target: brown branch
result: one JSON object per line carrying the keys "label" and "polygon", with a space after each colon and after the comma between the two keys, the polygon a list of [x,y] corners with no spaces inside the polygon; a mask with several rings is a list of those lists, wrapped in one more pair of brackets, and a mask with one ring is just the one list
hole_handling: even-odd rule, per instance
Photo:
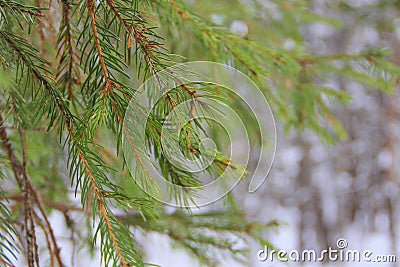
{"label": "brown branch", "polygon": [[70,13],[71,5],[69,0],[62,0],[62,12],[63,16],[62,21],[63,25],[61,25],[60,32],[63,26],[65,30],[66,37],[59,47],[58,54],[62,48],[66,45],[66,49],[63,54],[62,58],[68,54],[69,60],[67,65],[62,66],[60,60],[60,63],[57,76],[61,76],[60,75],[66,66],[67,70],[66,74],[68,79],[66,83],[68,95],[68,99],[72,99],[73,95],[73,83],[78,83],[77,79],[73,77],[73,72],[75,60],[75,53],[73,47],[73,37],[70,18]]}
{"label": "brown branch", "polygon": [[[53,201],[45,199],[46,200],[42,200],[42,203],[47,207],[58,210],[63,213],[68,212],[83,212],[82,208],[67,204],[65,202]],[[6,199],[14,201],[20,202],[24,200],[24,196],[21,194],[11,194],[6,196]],[[0,196],[0,200],[4,200],[4,197]]]}
{"label": "brown branch", "polygon": [[[125,27],[127,31],[129,36],[133,35],[133,37],[135,39],[135,43],[140,47],[144,55],[145,60],[149,66],[152,73],[155,74],[156,70],[156,68],[153,61],[154,54],[151,50],[158,45],[154,44],[150,44],[149,41],[150,41],[149,37],[144,34],[138,23],[132,24],[132,25],[127,22],[118,11],[115,5],[115,4],[114,0],[106,0],[107,3],[110,9],[115,15],[118,19]],[[133,30],[133,34],[132,33],[132,28]]]}
{"label": "brown branch", "polygon": [[16,180],[20,188],[24,193],[23,201],[25,210],[24,215],[25,235],[27,244],[26,248],[28,265],[30,267],[34,267],[35,263],[34,241],[35,232],[34,231],[34,226],[32,225],[31,206],[30,191],[26,185],[26,178],[23,174],[24,172],[24,168],[16,157],[6,132],[4,125],[4,120],[0,114],[0,137],[7,154],[10,161],[13,172]]}
{"label": "brown branch", "polygon": [[49,221],[45,210],[39,194],[34,188],[31,182],[29,180],[29,187],[31,188],[33,197],[35,201],[40,212],[41,213],[50,236],[51,240],[53,244],[56,258],[59,265],[60,266],[64,266],[64,265],[61,259],[60,253],[60,249],[58,246],[55,236],[54,232]]}
{"label": "brown branch", "polygon": [[69,113],[67,115],[67,111],[62,101],[55,91],[51,84],[47,80],[37,69],[29,59],[25,55],[15,44],[11,38],[5,33],[0,33],[0,37],[3,38],[10,47],[18,56],[22,60],[36,80],[38,80],[44,87],[53,98],[57,106],[60,111],[66,122],[66,126],[69,132],[71,129],[71,121],[72,123],[71,117]]}
{"label": "brown branch", "polygon": [[34,267],[36,261],[36,265],[39,266],[39,261],[35,229],[35,225],[33,221],[33,209],[31,195],[31,189],[28,185],[29,181],[27,176],[26,167],[27,160],[26,153],[25,137],[22,128],[18,125],[18,132],[21,140],[22,152],[22,163],[21,174],[23,178],[23,187],[20,188],[24,195],[24,206],[25,210],[24,214],[25,234],[27,242],[27,259],[29,267]]}
{"label": "brown branch", "polygon": [[0,259],[0,263],[5,264],[5,266],[13,267],[15,266],[11,264],[5,260],[1,258]]}
{"label": "brown branch", "polygon": [[97,186],[93,175],[90,170],[89,165],[85,157],[84,156],[82,151],[79,151],[79,155],[84,165],[85,169],[88,175],[94,189],[96,195],[99,208],[103,218],[105,222],[109,233],[113,244],[120,259],[123,267],[128,267],[125,257],[123,256],[119,245],[112,229],[111,223],[102,199],[102,194],[100,190]]}
{"label": "brown branch", "polygon": [[[59,98],[54,91],[52,87],[49,83],[32,65],[22,52],[17,48],[13,42],[8,36],[4,34],[0,34],[0,37],[2,37],[18,55],[22,59],[26,65],[30,66],[30,71],[35,78],[40,81],[49,93],[54,97],[56,104],[65,120],[67,130],[73,140],[75,135],[71,127],[72,121],[69,114]],[[100,211],[107,225],[108,230],[118,255],[120,257],[123,267],[128,267],[126,260],[123,255],[113,232],[108,214],[106,213],[104,203],[98,206],[102,209]],[[99,188],[97,187],[95,179],[91,171],[87,160],[82,150],[77,146],[76,147],[77,151],[87,173],[92,185],[95,190],[98,202],[102,202],[102,194]],[[94,12],[93,1],[89,0],[88,5],[89,13],[91,13],[91,16],[94,20]],[[41,211],[44,211],[39,197],[36,193],[35,198]],[[60,266],[65,266],[61,263],[61,259],[59,256],[57,260],[60,260]],[[96,24],[92,19],[92,26]],[[58,246],[55,246],[58,253],[59,251]]]}
{"label": "brown branch", "polygon": [[[102,117],[105,105],[107,100],[108,94],[112,94],[113,88],[119,88],[119,85],[117,84],[109,78],[109,73],[106,65],[101,46],[98,35],[98,32],[96,24],[95,11],[94,4],[93,0],[88,0],[87,7],[91,21],[91,26],[93,34],[93,37],[97,52],[105,80],[105,84],[101,92],[100,91],[100,96],[102,96],[103,100],[101,109],[100,113],[100,117]],[[112,4],[114,7],[114,3],[112,0]],[[106,2],[109,3],[109,1]]]}
{"label": "brown branch", "polygon": [[6,132],[6,127],[4,126],[4,122],[3,118],[0,113],[0,139],[2,142],[7,154],[8,158],[10,161],[11,167],[18,185],[19,185],[20,188],[23,188],[23,179],[21,174],[22,170],[22,167],[19,161],[16,157],[13,151],[13,149],[9,140],[8,136]]}
{"label": "brown branch", "polygon": [[[33,214],[34,210],[32,204],[32,200],[35,202],[45,222],[55,249],[55,255],[59,266],[64,266],[63,262],[62,262],[57,242],[52,228],[42,203],[39,194],[34,187],[29,178],[26,171],[26,148],[24,138],[24,134],[21,128],[18,126],[18,130],[21,137],[23,160],[22,165],[16,157],[13,149],[10,143],[4,127],[4,120],[0,114],[0,138],[10,161],[13,172],[21,191],[24,192],[25,218],[25,222],[26,236],[28,244],[28,260],[29,266],[34,266],[33,263],[35,261],[39,267],[39,260],[37,252],[38,251],[36,242],[36,238],[33,219]],[[34,248],[36,253],[30,249]],[[33,255],[35,255],[35,260],[33,260]]]}
{"label": "brown branch", "polygon": [[39,252],[37,240],[35,224],[33,219],[33,215],[34,211],[31,207],[29,211],[30,215],[29,214],[30,228],[31,226],[30,232],[32,233],[33,249],[35,260],[37,267],[40,267],[39,256]]}
{"label": "brown branch", "polygon": [[[44,32],[45,30],[45,26],[43,20],[39,19],[38,22],[38,29],[40,40],[40,55],[43,57],[45,53],[45,43],[46,37]],[[40,8],[41,6],[41,0],[36,0],[35,2],[36,6]]]}
{"label": "brown branch", "polygon": [[3,8],[10,9],[16,12],[17,12],[25,13],[33,17],[43,17],[43,15],[39,9],[34,11],[30,9],[28,9],[24,7],[18,8],[14,6],[7,4],[3,2],[4,3],[0,3],[0,7]]}
{"label": "brown branch", "polygon": [[27,257],[28,267],[34,267],[35,263],[35,259],[34,255],[35,253],[33,250],[33,237],[35,236],[34,229],[32,229],[31,217],[31,213],[30,212],[31,206],[29,202],[29,194],[27,189],[24,195],[24,209],[25,207],[24,214],[24,221],[25,235],[27,246],[26,244],[26,249]]}
{"label": "brown branch", "polygon": [[108,71],[104,58],[98,35],[98,32],[96,24],[95,13],[94,4],[93,0],[88,0],[87,7],[89,15],[91,19],[91,26],[93,35],[93,39],[97,50],[97,52],[101,66],[105,80],[106,83],[105,88],[107,88],[109,82],[109,75]]}
{"label": "brown branch", "polygon": [[37,225],[41,228],[46,240],[47,247],[49,248],[50,253],[50,266],[54,267],[54,252],[52,248],[51,242],[50,241],[49,236],[43,223],[40,217],[35,213],[33,213],[33,216]]}

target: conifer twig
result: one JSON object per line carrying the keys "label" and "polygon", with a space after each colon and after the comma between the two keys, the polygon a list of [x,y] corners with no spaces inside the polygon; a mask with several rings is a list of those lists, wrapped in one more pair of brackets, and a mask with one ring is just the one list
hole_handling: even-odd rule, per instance
{"label": "conifer twig", "polygon": [[[60,33],[64,32],[65,37],[63,41],[59,36],[59,44],[58,53],[60,53],[61,49],[65,49],[61,56],[58,68],[57,78],[58,82],[61,78],[67,88],[68,99],[72,99],[73,95],[73,83],[78,83],[77,79],[73,77],[73,72],[75,61],[75,53],[73,47],[73,38],[71,22],[71,15],[70,13],[71,5],[69,0],[62,0],[62,21],[60,27]],[[65,66],[63,63],[63,59],[68,58],[68,62]],[[64,70],[66,74],[63,74]],[[65,77],[61,76],[65,75]]]}
{"label": "conifer twig", "polygon": [[105,89],[108,89],[109,83],[109,75],[108,71],[103,55],[102,50],[99,39],[98,34],[97,26],[96,25],[95,12],[93,0],[88,0],[87,5],[88,12],[91,20],[91,26],[93,35],[93,39],[96,47],[98,56],[101,66],[105,80]]}
{"label": "conifer twig", "polygon": [[[26,152],[23,152],[23,164],[21,164],[15,155],[14,151],[9,141],[4,125],[4,120],[0,114],[0,138],[7,153],[9,159],[16,179],[19,186],[22,191],[25,191],[24,195],[25,209],[26,213],[25,218],[25,223],[28,246],[28,260],[29,266],[33,266],[35,260],[38,265],[38,251],[36,241],[33,219],[33,208],[31,204],[32,199],[35,202],[42,216],[46,223],[47,230],[48,230],[53,244],[57,261],[60,267],[64,265],[61,259],[60,252],[53,230],[48,219],[42,203],[40,200],[39,193],[36,191],[27,174],[24,165],[26,166]],[[36,254],[31,250],[32,248],[36,250]],[[36,260],[32,258],[36,256]],[[19,134],[22,134],[21,129]],[[24,148],[24,141],[22,141]],[[26,147],[22,150],[25,151]]]}
{"label": "conifer twig", "polygon": [[[35,79],[39,81],[53,98],[61,114],[65,121],[66,128],[70,136],[87,175],[94,190],[99,209],[99,212],[104,220],[108,232],[117,254],[121,261],[122,267],[127,267],[129,266],[123,254],[117,239],[111,225],[111,220],[107,212],[106,207],[103,201],[103,195],[96,182],[95,177],[92,172],[84,152],[76,142],[77,142],[75,133],[72,127],[73,122],[71,114],[61,98],[55,91],[52,85],[48,81],[25,55],[13,42],[11,38],[4,33],[0,31],[0,38],[3,38],[21,59],[29,68],[29,70]],[[37,200],[40,204],[39,198]],[[38,205],[40,209],[40,205]]]}
{"label": "conifer twig", "polygon": [[111,238],[116,250],[119,257],[120,257],[121,261],[123,267],[128,267],[125,257],[122,255],[120,247],[117,241],[113,230],[107,213],[102,199],[102,194],[96,184],[95,179],[91,171],[88,163],[85,157],[84,156],[82,151],[79,151],[79,154],[83,163],[85,167],[85,169],[89,177],[95,193],[97,198],[97,202],[99,207],[100,212],[105,222]]}

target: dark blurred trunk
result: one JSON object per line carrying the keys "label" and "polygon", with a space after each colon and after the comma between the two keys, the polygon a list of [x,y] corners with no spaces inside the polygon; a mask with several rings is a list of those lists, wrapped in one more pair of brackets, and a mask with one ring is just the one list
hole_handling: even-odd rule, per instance
{"label": "dark blurred trunk", "polygon": [[[299,200],[300,217],[299,246],[299,250],[310,249],[322,250],[328,247],[328,233],[329,231],[323,220],[324,217],[320,191],[318,187],[314,185],[312,181],[313,167],[313,163],[310,157],[311,144],[307,142],[304,138],[299,138],[297,143],[301,145],[303,152],[303,156],[300,162],[300,171],[298,177],[298,189],[301,194],[307,194],[308,197],[301,195],[298,196]],[[310,237],[305,234],[308,232],[313,233],[316,238],[317,244],[316,248],[311,246]]]}

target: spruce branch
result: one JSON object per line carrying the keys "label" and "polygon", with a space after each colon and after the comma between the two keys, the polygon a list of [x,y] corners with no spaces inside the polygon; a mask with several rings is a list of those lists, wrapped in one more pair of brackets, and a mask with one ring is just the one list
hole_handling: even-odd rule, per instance
{"label": "spruce branch", "polygon": [[[162,44],[154,40],[150,40],[150,36],[157,37],[155,33],[149,28],[145,26],[145,21],[137,14],[129,11],[124,15],[128,18],[124,18],[119,10],[126,10],[126,8],[117,7],[114,0],[106,0],[107,4],[119,22],[124,26],[128,40],[127,50],[131,51],[131,38],[135,39],[136,46],[136,50],[135,54],[137,58],[140,53],[140,58],[142,58],[146,65],[145,70],[145,77],[146,75],[146,70],[149,70],[150,74],[155,76],[160,84],[161,84],[160,78],[158,76],[157,71],[166,67],[171,63],[169,58],[166,58],[165,62],[160,61],[163,57],[164,53],[162,50]],[[169,93],[167,91],[166,96],[172,107],[176,105]],[[134,18],[129,18],[130,15]],[[127,20],[133,21],[131,23]],[[122,5],[124,4],[120,3],[118,4]]]}
{"label": "spruce branch", "polygon": [[[57,262],[60,267],[64,265],[61,259],[60,250],[51,225],[48,219],[47,214],[40,199],[39,193],[37,191],[30,180],[26,171],[26,149],[23,141],[22,140],[23,162],[22,164],[17,158],[10,142],[4,126],[4,121],[2,116],[0,114],[0,138],[3,144],[4,149],[5,149],[11,164],[12,169],[16,180],[22,192],[24,192],[25,218],[25,225],[27,245],[27,254],[29,267],[39,266],[39,261],[38,250],[35,231],[34,214],[33,204],[34,202],[45,222],[47,230],[51,238],[53,249],[49,247],[50,251],[54,252]],[[24,135],[20,127],[19,132],[21,137]]]}
{"label": "spruce branch", "polygon": [[[129,264],[136,264],[138,267],[142,265],[140,257],[136,251],[131,241],[125,242],[125,246],[129,247],[129,251],[123,252],[127,255],[133,255],[128,261],[121,251],[120,245],[126,238],[130,238],[131,234],[119,223],[115,219],[104,203],[104,191],[98,186],[100,185],[93,173],[92,168],[96,169],[97,177],[102,172],[90,162],[87,156],[88,152],[83,150],[79,140],[81,135],[76,135],[73,128],[74,124],[73,117],[68,108],[65,104],[62,99],[48,80],[41,73],[39,67],[34,64],[30,57],[24,54],[14,39],[16,39],[26,45],[25,41],[12,35],[10,36],[3,32],[0,32],[0,39],[3,38],[15,52],[28,68],[33,77],[41,83],[52,97],[62,117],[65,122],[66,128],[70,136],[71,143],[70,152],[76,151],[80,161],[87,176],[90,184],[94,191],[96,196],[96,201],[99,213],[101,215],[103,224],[98,225],[102,235],[102,241],[105,242],[104,239],[110,238],[112,244],[102,243],[112,248],[118,256],[113,263],[117,265],[119,261],[124,266],[129,266]],[[116,239],[115,229],[124,232],[124,239]],[[103,172],[102,181],[112,186],[115,186],[109,183],[107,178]],[[110,260],[105,252],[103,254],[105,261],[108,264]],[[78,169],[74,162],[72,168],[77,173]],[[92,152],[89,152],[92,157],[95,156]],[[82,195],[87,196],[87,194]]]}
{"label": "spruce branch", "polygon": [[[114,95],[113,89],[121,89],[120,85],[119,85],[110,79],[109,74],[103,54],[102,49],[98,35],[98,32],[96,24],[95,10],[93,1],[88,0],[88,12],[90,16],[91,20],[91,27],[94,41],[101,67],[105,80],[105,84],[100,93],[100,98],[102,102],[101,107],[100,116],[102,116],[106,103],[110,103],[112,109],[116,115],[116,121],[121,125],[122,129],[127,135],[130,139],[129,138],[129,143],[135,154],[141,166],[145,171],[148,178],[152,178],[151,177],[150,173],[145,170],[145,167],[136,147],[133,143],[129,133],[124,122],[123,116],[120,110],[120,101],[118,101]],[[114,1],[106,1],[110,8],[117,17],[126,27],[128,31],[128,34],[130,34],[130,28],[127,21],[123,19],[116,9]]]}
{"label": "spruce branch", "polygon": [[30,22],[31,23],[33,23],[33,19],[36,17],[43,17],[42,11],[43,9],[35,6],[31,6],[22,4],[16,1],[8,0],[0,0],[0,12],[2,16],[2,18],[6,20],[7,21],[8,14],[14,16],[18,21],[18,17],[21,16],[26,20]]}
{"label": "spruce branch", "polygon": [[111,238],[112,242],[121,261],[123,267],[128,267],[127,262],[124,256],[122,255],[120,246],[115,236],[112,226],[110,222],[110,219],[103,201],[102,196],[103,195],[99,188],[97,187],[95,178],[94,177],[89,167],[88,161],[86,159],[82,151],[79,151],[79,154],[82,161],[85,167],[85,169],[88,175],[94,189],[94,191],[96,195],[98,208],[104,221],[106,224],[108,232]]}
{"label": "spruce branch", "polygon": [[58,65],[56,78],[57,80],[57,84],[64,88],[67,91],[68,99],[73,99],[73,84],[79,84],[79,71],[76,65],[76,54],[74,50],[74,46],[73,25],[71,19],[71,13],[72,5],[69,0],[62,0],[62,20],[60,26],[57,42],[58,47],[57,54],[59,58],[59,65]]}
{"label": "spruce branch", "polygon": [[[98,37],[98,29],[95,18],[95,12],[94,3],[89,2],[88,11],[91,19],[90,23],[94,41],[94,46],[96,47],[97,55],[100,59],[100,66],[106,81],[105,84],[99,95],[100,96],[94,106],[99,109],[99,116],[95,118],[90,116],[90,114],[86,116],[95,122],[100,121],[105,114],[105,112],[116,114],[115,120],[110,121],[110,124],[119,123],[119,126],[112,126],[116,129],[121,129],[126,135],[130,139],[130,133],[128,133],[123,121],[123,113],[127,106],[127,102],[123,101],[117,100],[115,90],[123,92],[125,89],[125,85],[121,83],[117,84],[109,79],[109,72],[106,68],[107,63],[106,60],[101,60],[104,56],[102,45],[107,46],[107,42],[101,42]],[[139,29],[141,23],[135,22],[131,25],[123,16],[120,12],[121,9],[127,12],[126,9],[119,8],[116,6],[114,1],[106,1],[107,5],[115,17],[115,21],[117,21],[126,29],[126,33],[129,37],[132,34],[138,49],[143,53],[144,62],[147,63],[147,68],[156,78],[158,82],[162,86],[161,78],[158,76],[155,62],[153,62],[153,58],[157,58],[157,65],[159,65],[159,61],[156,56],[158,51],[158,44],[156,44]],[[152,180],[151,176],[145,167],[140,154],[132,141],[128,140],[130,146],[134,153],[134,157],[136,158],[143,173],[150,182]],[[165,95],[172,109],[179,103],[174,100],[170,93],[166,91]],[[174,175],[174,181],[183,186],[184,184],[179,177],[184,173]],[[183,86],[183,92],[188,92],[191,96],[195,97],[195,92],[190,90],[185,86]],[[187,181],[195,181],[193,175],[189,175]],[[162,157],[160,157],[160,163],[164,164]],[[150,124],[154,128],[151,122]],[[158,135],[160,134],[158,130]]]}
{"label": "spruce branch", "polygon": [[111,81],[109,77],[107,66],[106,66],[101,47],[98,35],[98,32],[96,24],[95,13],[93,0],[88,0],[87,3],[88,12],[91,20],[91,27],[92,29],[94,42],[97,50],[98,56],[103,74],[104,75],[105,83],[104,90],[108,90],[108,89],[111,85]]}
{"label": "spruce branch", "polygon": [[[18,36],[4,31],[0,31],[0,40],[4,40],[5,42],[18,57],[19,60],[21,60],[22,64],[26,66],[30,74],[39,83],[41,88],[43,86],[48,93],[52,98],[52,102],[55,104],[65,120],[66,125],[69,130],[71,128],[71,124],[72,116],[62,98],[58,92],[48,80],[42,72],[49,73],[43,67],[44,61],[37,55],[35,50],[27,41],[22,38]],[[50,125],[54,122],[57,116],[54,112],[50,106],[49,114],[51,114]]]}
{"label": "spruce branch", "polygon": [[[258,66],[255,56],[260,56],[259,51],[263,53],[263,58],[266,56],[276,63],[276,67],[280,67],[283,68],[289,65],[295,64],[295,62],[291,62],[290,58],[284,56],[284,54],[277,51],[274,51],[258,45],[254,42],[240,38],[228,32],[221,29],[218,29],[190,12],[182,1],[178,0],[179,1],[174,0],[168,1],[161,0],[153,3],[161,5],[162,8],[168,8],[169,4],[172,8],[184,22],[188,22],[190,27],[194,29],[193,33],[199,38],[206,42],[213,50],[215,50],[222,46],[227,51],[241,64],[246,68],[249,73],[256,77],[260,74],[266,75],[269,73]],[[254,47],[252,52],[257,55],[246,55],[242,52],[252,48]]]}
{"label": "spruce branch", "polygon": [[246,250],[238,246],[237,242],[230,240],[234,236],[238,238],[242,241],[246,242],[245,237],[250,236],[254,238],[262,244],[268,244],[263,242],[262,237],[266,228],[276,227],[279,223],[275,221],[263,225],[252,222],[246,222],[243,220],[245,215],[235,208],[228,209],[221,211],[211,211],[194,214],[189,214],[183,211],[178,210],[172,213],[162,212],[161,215],[164,220],[149,220],[145,221],[141,220],[140,216],[133,214],[129,214],[118,216],[120,220],[134,227],[140,228],[147,233],[157,233],[169,237],[173,244],[181,246],[191,253],[202,263],[208,266],[218,266],[218,261],[217,253],[223,253],[242,262]]}
{"label": "spruce branch", "polygon": [[[7,203],[0,202],[0,229],[1,233],[0,238],[0,264],[7,266],[13,266],[12,262],[13,260],[6,254],[8,253],[15,259],[17,259],[16,254],[19,252],[16,245],[15,246],[15,241],[14,236],[16,235],[16,231],[14,225],[10,223],[12,216],[9,207],[9,201],[5,193],[0,186],[0,200],[5,200],[3,201]],[[3,142],[3,139],[6,138],[4,125],[0,125],[0,139],[4,146],[9,146],[9,142]],[[4,179],[4,177],[0,177],[0,179]]]}

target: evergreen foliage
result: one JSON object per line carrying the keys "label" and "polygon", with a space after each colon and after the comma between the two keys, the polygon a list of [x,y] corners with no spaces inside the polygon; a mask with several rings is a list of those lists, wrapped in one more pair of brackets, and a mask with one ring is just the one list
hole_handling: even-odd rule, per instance
{"label": "evergreen foliage", "polygon": [[[146,266],[152,264],[144,262],[140,246],[133,235],[134,229],[168,236],[173,243],[184,248],[206,266],[217,266],[222,254],[246,262],[246,248],[237,243],[245,243],[251,238],[263,245],[269,243],[266,239],[266,231],[279,223],[275,222],[265,225],[253,222],[237,207],[233,196],[225,198],[226,205],[220,209],[194,213],[190,210],[177,209],[172,212],[158,201],[141,191],[131,176],[149,176],[144,166],[139,166],[134,174],[127,171],[120,150],[124,128],[124,115],[136,89],[141,83],[161,70],[180,62],[195,60],[207,60],[229,64],[247,74],[263,91],[278,119],[288,130],[309,128],[329,143],[346,138],[346,130],[333,114],[331,102],[349,104],[351,96],[339,88],[328,87],[325,82],[333,77],[344,77],[360,83],[369,88],[391,93],[397,89],[400,69],[390,61],[390,53],[386,49],[374,48],[354,54],[341,53],[329,55],[310,54],[306,49],[298,26],[318,21],[340,28],[340,21],[315,14],[309,6],[309,1],[271,1],[280,16],[276,17],[257,0],[246,3],[239,1],[222,1],[232,10],[231,5],[244,12],[249,21],[256,22],[253,35],[239,36],[197,14],[206,12],[202,3],[187,3],[182,0],[160,0],[144,1],[134,0],[24,1],[0,0],[0,135],[2,152],[0,163],[5,173],[0,190],[0,266],[13,266],[14,258],[26,256],[28,267],[41,266],[70,266],[69,260],[61,256],[62,250],[48,218],[53,209],[62,213],[75,243],[93,251],[99,243],[104,266]],[[204,97],[220,97],[229,102],[228,98],[210,84],[176,87],[157,108],[146,127],[146,140],[166,178],[177,185],[197,186],[202,182],[195,174],[178,170],[171,165],[161,149],[160,128],[165,117],[175,105],[189,99],[200,99]],[[201,122],[195,120],[194,125],[186,125],[180,140],[185,155],[198,155],[199,137],[203,129]],[[208,171],[214,175],[226,168],[241,168],[229,162],[222,148]],[[39,244],[37,238],[39,232],[45,235],[49,258],[42,255],[43,244]],[[281,48],[284,41],[290,37],[296,46],[290,51]],[[84,214],[84,222],[74,220],[77,214]],[[80,197],[80,207],[74,201],[74,197]],[[81,231],[82,225],[87,226],[87,231]],[[139,151],[137,161],[144,155]],[[185,204],[191,199],[182,199]]]}

